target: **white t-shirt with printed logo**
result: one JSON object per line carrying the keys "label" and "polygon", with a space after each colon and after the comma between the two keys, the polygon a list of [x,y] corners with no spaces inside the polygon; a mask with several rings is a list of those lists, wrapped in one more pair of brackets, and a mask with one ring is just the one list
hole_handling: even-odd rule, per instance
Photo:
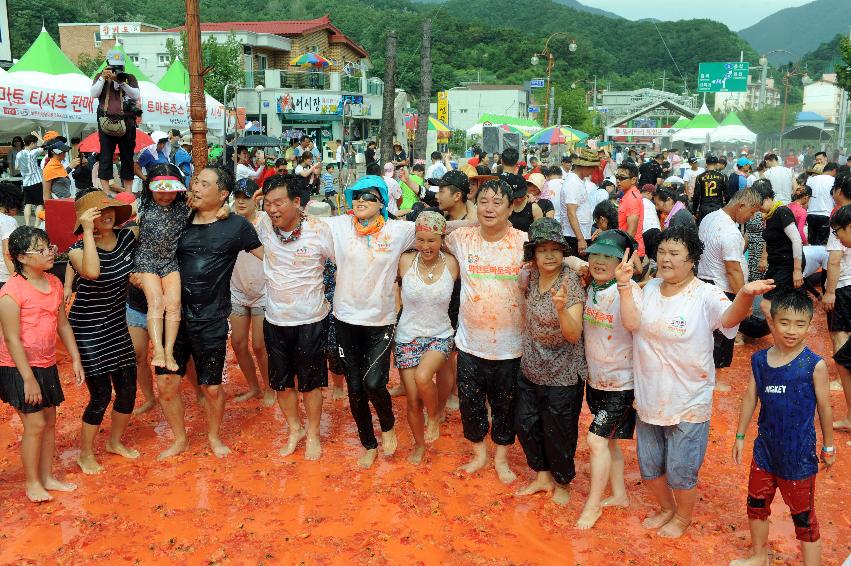
{"label": "white t-shirt with printed logo", "polygon": [[[827,253],[838,251],[844,252],[840,261],[839,277],[836,289],[851,285],[851,248],[845,247],[831,231],[826,246]],[[805,246],[804,250],[813,246]]]}
{"label": "white t-shirt with printed logo", "polygon": [[527,233],[510,227],[504,238],[497,242],[488,242],[482,238],[479,226],[456,229],[446,237],[446,246],[459,262],[461,278],[461,294],[458,327],[455,342],[460,350],[481,358],[491,360],[505,360],[519,358],[522,354],[522,308],[523,294],[518,284],[518,275],[523,263],[523,245],[528,239]]}
{"label": "white t-shirt with printed logo", "polygon": [[393,288],[396,279],[399,259],[402,254],[413,246],[415,238],[415,226],[413,222],[388,220],[378,233],[370,236],[360,236],[355,232],[353,216],[344,215],[321,219],[328,224],[331,230],[337,267],[334,301],[334,316],[345,323],[362,326],[386,326],[396,323],[396,306]]}
{"label": "white t-shirt with printed logo", "polygon": [[[633,334],[623,327],[620,312],[620,294],[615,284],[606,289],[596,292],[589,288],[583,314],[583,333],[586,357],[589,370],[588,384],[595,389],[605,391],[621,391],[634,389],[633,368]],[[640,311],[642,304],[642,291],[637,283],[631,282],[632,298]]]}
{"label": "white t-shirt with printed logo", "polygon": [[738,325],[731,328],[722,328],[722,316],[731,303],[720,288],[695,278],[677,294],[671,297],[662,297],[660,290],[662,280],[657,278],[648,283],[643,290],[642,320],[639,330],[633,334],[635,405],[640,419],[646,423],[661,426],[675,425],[681,422],[700,423],[708,421],[711,415],[713,389],[715,385],[715,371],[713,355],[713,330],[719,330],[730,340],[736,336]]}
{"label": "white t-shirt with printed logo", "polygon": [[736,261],[740,263],[744,283],[747,283],[749,269],[744,254],[744,238],[737,223],[721,208],[708,214],[701,222],[699,228],[699,237],[705,247],[698,264],[698,278],[712,281],[725,292],[733,292],[728,281],[725,265],[725,261]]}
{"label": "white t-shirt with printed logo", "polygon": [[266,285],[266,321],[277,326],[295,326],[313,323],[323,320],[329,314],[330,306],[325,298],[323,274],[326,259],[334,259],[333,242],[330,229],[324,222],[309,217],[303,222],[301,235],[296,241],[282,243],[267,215],[263,215],[256,227],[259,238],[264,247],[263,271]]}

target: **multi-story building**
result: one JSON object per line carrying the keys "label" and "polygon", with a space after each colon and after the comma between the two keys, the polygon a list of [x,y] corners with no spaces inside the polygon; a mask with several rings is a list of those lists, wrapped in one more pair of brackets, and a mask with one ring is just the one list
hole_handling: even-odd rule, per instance
{"label": "multi-story building", "polygon": [[[715,94],[714,111],[726,113],[732,111],[738,111],[750,109],[755,109],[759,107],[760,85],[760,81],[752,81],[750,74],[747,79],[747,90],[743,92],[719,92]],[[776,107],[782,104],[780,89],[776,88],[774,79],[769,77],[766,81],[765,107]]]}
{"label": "multi-story building", "polygon": [[525,119],[529,118],[529,92],[524,85],[507,85],[470,84],[447,90],[448,118],[449,125],[452,129],[466,130],[478,123],[482,115],[491,114]]}
{"label": "multi-story building", "polygon": [[78,62],[80,55],[84,54],[95,58],[98,54],[105,54],[116,45],[117,39],[121,34],[162,31],[160,27],[140,22],[105,22],[101,23],[58,23],[61,50],[74,62]]}
{"label": "multi-story building", "polygon": [[807,112],[813,112],[819,114],[825,118],[828,123],[837,124],[839,121],[842,92],[841,88],[837,85],[835,73],[824,73],[821,78],[815,80],[811,83],[804,86],[803,103],[802,111]]}

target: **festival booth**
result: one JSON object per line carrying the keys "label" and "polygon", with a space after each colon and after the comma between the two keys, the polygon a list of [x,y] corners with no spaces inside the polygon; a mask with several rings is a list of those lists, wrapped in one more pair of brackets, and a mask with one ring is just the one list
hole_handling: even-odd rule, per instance
{"label": "festival booth", "polygon": [[[175,59],[169,67],[163,77],[155,85],[164,92],[169,93],[179,98],[188,110],[189,106],[190,87],[188,71],[179,59]],[[225,106],[209,94],[205,93],[206,119],[208,131],[218,138],[223,138],[225,125]]]}
{"label": "festival booth", "polygon": [[756,142],[757,134],[749,130],[741,121],[738,117],[735,112],[730,112],[722,121],[718,127],[710,133],[710,142],[715,143],[753,144]]}
{"label": "festival booth", "polygon": [[681,142],[696,145],[708,145],[710,142],[710,135],[719,125],[704,103],[696,116],[686,125],[673,134],[671,138],[672,142]]}

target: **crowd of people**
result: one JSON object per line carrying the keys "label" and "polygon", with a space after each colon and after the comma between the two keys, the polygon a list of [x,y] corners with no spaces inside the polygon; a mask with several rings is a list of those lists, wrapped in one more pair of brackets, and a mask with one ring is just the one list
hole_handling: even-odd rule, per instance
{"label": "crowd of people", "polygon": [[[14,217],[31,202],[25,189],[0,183],[0,234],[5,254],[0,270],[0,399],[15,409],[24,426],[21,450],[27,497],[36,503],[77,487],[53,475],[56,408],[65,400],[57,368],[56,335],[65,344],[78,385],[85,383],[90,397],[82,417],[78,465],[86,475],[104,471],[94,444],[107,410],[113,405],[106,451],[133,460],[140,452],[122,441],[133,413],[152,409],[156,398],[174,438],[158,458],[174,458],[188,447],[180,385],[188,375],[205,412],[210,450],[220,459],[231,452],[220,432],[227,405],[222,383],[229,338],[248,388],[236,401],[262,396],[267,407],[277,403],[288,423],[282,456],[294,455],[303,443],[305,460],[322,458],[323,389],[332,382],[335,398],[346,392],[362,449],[355,465],[364,470],[395,454],[399,442],[391,395],[406,395],[406,420],[414,440],[408,462],[421,466],[449,411],[457,406],[471,455],[462,472],[472,475],[492,464],[499,481],[511,485],[517,478],[507,455],[517,439],[535,478],[518,495],[546,492],[561,506],[569,501],[583,402],[594,417],[584,436],[590,451],[590,490],[575,527],[592,529],[607,507],[629,505],[622,445],[635,437],[638,471],[658,508],[642,524],[669,539],[686,533],[698,500],[697,485],[709,438],[717,369],[730,366],[736,341],[772,335],[773,346],[756,352],[731,453],[741,463],[745,436],[758,401],[761,406],[746,499],[754,553],[735,564],[765,564],[770,504],[778,487],[788,505],[806,564],[818,563],[821,544],[814,502],[819,460],[829,467],[835,460],[833,430],[851,431],[850,417],[832,422],[827,364],[805,345],[816,298],[825,308],[846,401],[851,394],[851,179],[830,161],[793,180],[775,154],[765,155],[766,170],[751,180],[751,158],[742,156],[727,176],[720,158],[708,154],[700,174],[692,157],[678,162],[694,174],[671,175],[671,151],[645,160],[585,147],[548,163],[522,161],[516,148],[491,156],[480,152],[457,170],[445,154],[433,153],[429,165],[411,163],[401,146],[384,165],[372,158],[363,176],[345,190],[344,211],[312,198],[323,174],[304,139],[290,175],[291,161],[253,168],[247,150],[237,149],[236,175],[218,166],[184,170],[160,136],[143,166],[143,190],[127,199],[134,171],[122,166],[118,191],[110,184],[111,162],[101,157],[101,184],[75,189],[76,226],[64,282],[50,274],[57,250],[39,227],[18,226]],[[128,93],[117,58],[97,82],[105,109]],[[130,123],[112,133],[105,122],[100,135],[123,140]],[[66,146],[63,142],[43,150],[61,163]],[[39,140],[26,137],[24,151],[36,158]],[[399,369],[400,385],[389,391],[391,364]],[[813,414],[818,413],[823,446],[818,447]],[[135,409],[138,387],[146,401]]]}

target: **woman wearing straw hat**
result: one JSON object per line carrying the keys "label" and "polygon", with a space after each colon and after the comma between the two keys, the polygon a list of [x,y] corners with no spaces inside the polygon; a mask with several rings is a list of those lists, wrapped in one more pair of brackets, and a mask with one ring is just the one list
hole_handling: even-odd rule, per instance
{"label": "woman wearing straw hat", "polygon": [[78,344],[90,397],[82,418],[81,451],[77,461],[84,474],[97,474],[103,470],[94,455],[94,440],[115,390],[110,437],[106,444],[106,451],[133,459],[139,456],[138,451],[125,446],[121,440],[134,407],[136,392],[136,357],[128,329],[125,303],[137,237],[130,229],[116,229],[133,215],[132,206],[112,198],[102,191],[94,190],[79,196],[75,203],[77,219],[74,233],[83,235],[83,239],[72,246],[69,255],[71,265],[81,277],[76,298],[70,310],[68,318]]}

